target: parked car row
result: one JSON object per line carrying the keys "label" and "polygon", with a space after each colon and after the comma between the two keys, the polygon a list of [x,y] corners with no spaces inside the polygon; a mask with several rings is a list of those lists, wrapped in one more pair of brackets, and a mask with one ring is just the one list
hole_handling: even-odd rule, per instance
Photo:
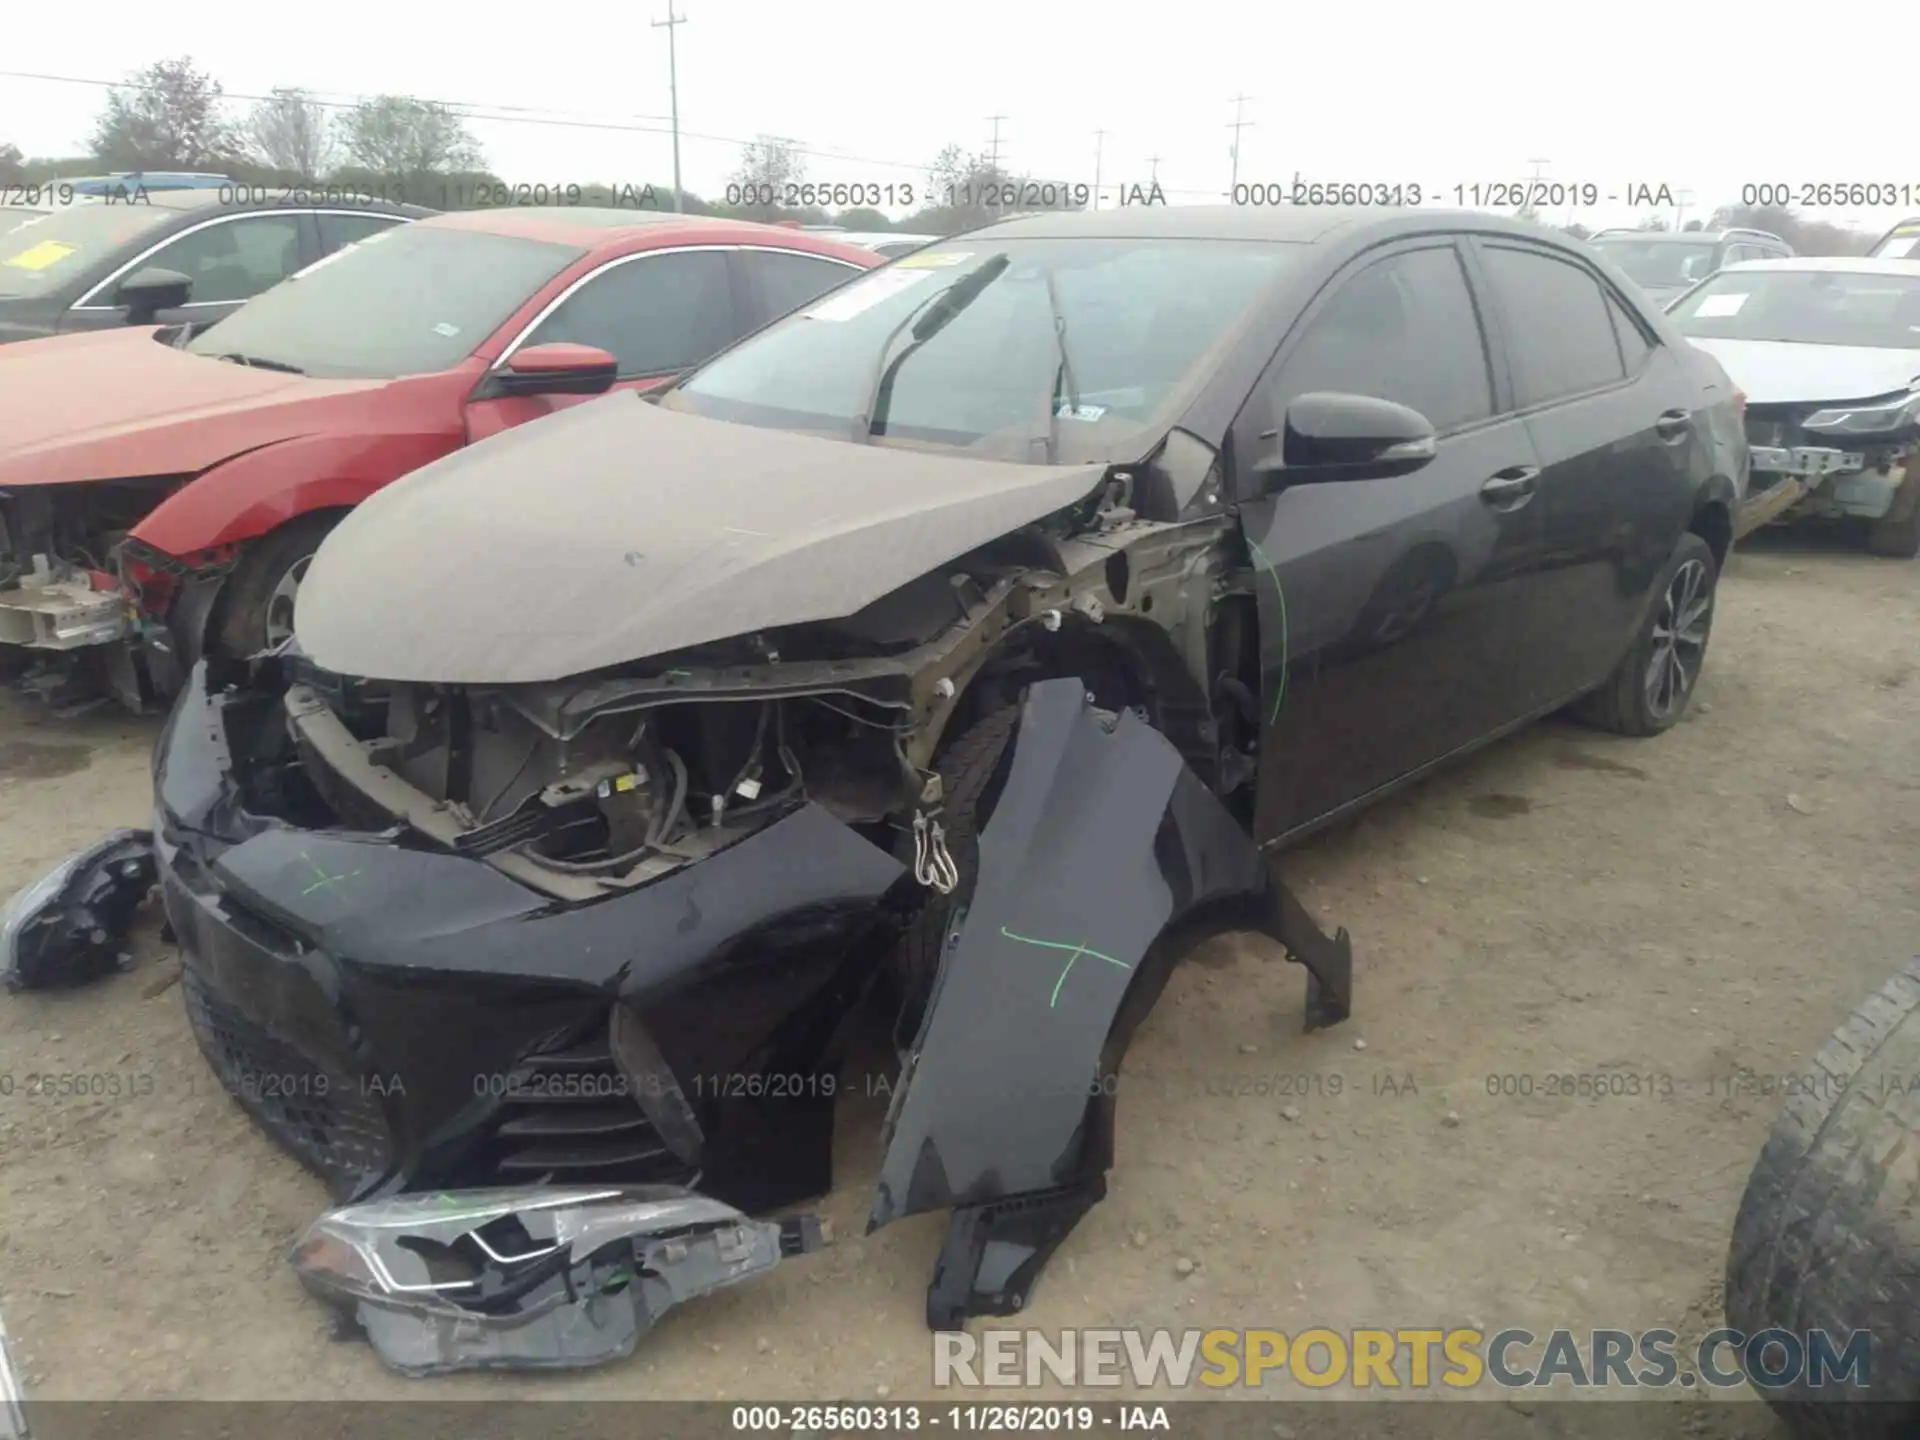
{"label": "parked car row", "polygon": [[[183,956],[187,1014],[208,1061],[263,1127],[342,1196],[503,1185],[463,1239],[443,1206],[380,1222],[394,1253],[475,1255],[474,1297],[535,1294],[492,1224],[561,1183],[677,1185],[706,1215],[793,1205],[831,1184],[834,1085],[852,1016],[870,994],[890,1000],[902,1062],[870,1221],[952,1211],[925,1312],[936,1329],[1022,1309],[1050,1254],[1106,1190],[1120,1058],[1188,940],[1224,927],[1264,932],[1308,972],[1307,1026],[1341,1022],[1352,1003],[1349,938],[1323,932],[1267,863],[1270,853],[1532,719],[1564,708],[1623,736],[1657,736],[1684,716],[1703,666],[1748,464],[1735,383],[1615,266],[1554,231],[1481,213],[1138,208],[1013,218],[894,258],[793,229],[576,210],[442,215],[370,234],[202,330],[136,327],[0,347],[0,484],[15,562],[53,555],[0,609],[50,644],[172,655],[178,697],[157,751],[151,865],[114,839],[11,908],[12,974],[45,975],[99,948],[106,895],[157,879]],[[357,1266],[362,1300],[454,1336],[419,1306],[467,1303],[445,1284],[375,1291]],[[599,1345],[600,1320],[539,1325],[540,1345]],[[456,1369],[478,1357],[414,1347],[412,1365]],[[508,1333],[484,1363],[525,1360]]]}

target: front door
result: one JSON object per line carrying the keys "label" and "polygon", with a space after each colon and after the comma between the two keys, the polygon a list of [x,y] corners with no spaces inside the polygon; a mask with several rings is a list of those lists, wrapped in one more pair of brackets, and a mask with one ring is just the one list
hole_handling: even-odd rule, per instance
{"label": "front door", "polygon": [[1267,841],[1300,830],[1524,714],[1528,688],[1512,664],[1518,621],[1513,600],[1539,555],[1539,514],[1532,502],[1538,464],[1524,422],[1512,414],[1459,246],[1445,237],[1408,241],[1363,257],[1326,287],[1291,335],[1233,427],[1235,466],[1249,465],[1278,446],[1288,402],[1314,390],[1366,394],[1411,406],[1432,421],[1439,438],[1437,457],[1418,472],[1389,479],[1299,486],[1241,503],[1259,608],[1263,681],[1257,831]]}

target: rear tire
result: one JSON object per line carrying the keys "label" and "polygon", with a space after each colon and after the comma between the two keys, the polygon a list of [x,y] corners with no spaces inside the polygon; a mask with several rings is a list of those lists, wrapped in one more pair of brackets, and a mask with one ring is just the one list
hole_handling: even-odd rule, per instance
{"label": "rear tire", "polygon": [[[1859,1008],[1818,1051],[1806,1084],[1788,1098],[1750,1177],[1733,1229],[1726,1271],[1726,1319],[1749,1336],[1776,1326],[1797,1333],[1824,1329],[1838,1351],[1856,1329],[1873,1335],[1868,1389],[1830,1381],[1826,1394],[1802,1384],[1761,1393],[1798,1435],[1816,1440],[1894,1440],[1920,1431],[1920,1151],[1920,1088],[1908,1093],[1920,1072],[1920,960],[1913,961]],[[1854,1392],[1851,1404],[1835,1393]]]}
{"label": "rear tire", "polygon": [[1655,603],[1634,641],[1604,684],[1574,704],[1571,714],[1583,723],[1627,737],[1649,737],[1669,730],[1684,716],[1706,656],[1717,590],[1718,565],[1712,549],[1701,535],[1684,533],[1658,583]]}
{"label": "rear tire", "polygon": [[340,511],[301,516],[248,544],[222,590],[209,647],[233,658],[246,658],[285,638],[292,630],[294,591],[322,541],[345,515]]}

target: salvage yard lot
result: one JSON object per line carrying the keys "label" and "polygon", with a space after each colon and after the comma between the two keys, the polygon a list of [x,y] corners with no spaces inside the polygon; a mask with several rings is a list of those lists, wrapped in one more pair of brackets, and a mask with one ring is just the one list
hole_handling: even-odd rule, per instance
{"label": "salvage yard lot", "polygon": [[[1112,1187],[1054,1260],[1021,1324],[1079,1326],[1675,1328],[1686,1341],[1721,1323],[1721,1273],[1734,1207],[1780,1101],[1772,1077],[1801,1072],[1834,1025],[1920,945],[1914,870],[1920,813],[1920,571],[1833,544],[1766,536],[1739,553],[1723,582],[1708,667],[1688,720],[1663,739],[1636,743],[1550,721],[1509,740],[1295,851],[1286,867],[1319,920],[1353,932],[1356,977],[1353,1020],[1311,1037],[1300,1032],[1304,974],[1250,941],[1213,941],[1177,974],[1126,1061]],[[861,1061],[848,1069],[836,1190],[823,1204],[837,1243],[739,1291],[688,1304],[625,1363],[562,1379],[409,1382],[382,1369],[369,1346],[328,1343],[329,1316],[300,1290],[283,1251],[327,1197],[221,1094],[188,1035],[172,955],[149,920],[137,933],[138,968],[78,993],[0,998],[0,1171],[0,1303],[36,1398],[310,1398],[457,1395],[775,1399],[931,1396],[923,1298],[945,1217],[926,1215],[863,1238],[885,1098]],[[9,697],[0,701],[0,895],[26,883],[107,828],[147,822],[147,755],[158,725],[107,712],[60,723]],[[119,1097],[47,1095],[43,1076],[118,1076]],[[1547,1095],[1557,1077],[1605,1075],[1599,1097]],[[1645,1434],[1683,1433],[1666,1411]],[[1746,1433],[1775,1432],[1749,1411]]]}

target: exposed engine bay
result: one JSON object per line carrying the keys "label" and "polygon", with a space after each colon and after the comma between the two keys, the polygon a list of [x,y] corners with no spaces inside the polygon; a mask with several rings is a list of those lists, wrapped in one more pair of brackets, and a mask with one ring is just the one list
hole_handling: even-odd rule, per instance
{"label": "exposed engine bay", "polygon": [[625,672],[537,685],[478,687],[348,681],[310,670],[286,694],[290,723],[318,797],[341,824],[376,829],[400,820],[459,855],[486,859],[523,882],[568,899],[641,884],[732,843],[804,797],[887,848],[918,813],[938,824],[939,783],[930,766],[942,736],[974,714],[1049,676],[1080,674],[1108,708],[1141,707],[1224,793],[1251,774],[1256,728],[1238,724],[1251,693],[1228,686],[1221,718],[1201,681],[1223,641],[1239,647],[1241,610],[1223,554],[1227,520],[1155,524],[1110,501],[1096,532],[1072,541],[1025,531],[914,581],[844,620],[764,633],[659,658]]}

